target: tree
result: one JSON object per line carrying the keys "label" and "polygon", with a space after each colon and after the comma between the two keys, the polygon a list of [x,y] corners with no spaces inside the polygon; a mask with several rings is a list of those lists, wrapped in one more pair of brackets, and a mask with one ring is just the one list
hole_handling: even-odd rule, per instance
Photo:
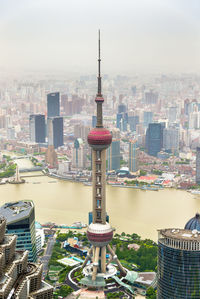
{"label": "tree", "polygon": [[146,171],[142,170],[140,170],[140,176],[144,176],[148,173]]}
{"label": "tree", "polygon": [[147,288],[146,297],[146,298],[151,299],[156,299],[156,292],[151,286],[148,290]]}

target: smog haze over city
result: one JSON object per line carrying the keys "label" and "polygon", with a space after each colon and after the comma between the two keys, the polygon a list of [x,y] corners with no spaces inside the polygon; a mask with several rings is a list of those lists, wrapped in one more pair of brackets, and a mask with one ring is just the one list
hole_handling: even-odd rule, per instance
{"label": "smog haze over city", "polygon": [[200,299],[200,0],[0,0],[0,298],[50,299],[67,298],[93,299],[122,298],[170,299]]}
{"label": "smog haze over city", "polygon": [[0,42],[1,46],[0,67],[4,69],[29,70],[60,70],[75,73],[95,72],[95,66],[91,57],[96,57],[96,46],[94,42],[98,28],[102,30],[103,59],[104,57],[103,69],[105,73],[113,73],[134,74],[138,72],[192,72],[200,72],[200,21],[199,16],[200,4],[199,0],[168,0],[164,1],[158,0],[95,0],[71,0],[67,1],[63,0],[18,0],[1,0],[0,7]]}

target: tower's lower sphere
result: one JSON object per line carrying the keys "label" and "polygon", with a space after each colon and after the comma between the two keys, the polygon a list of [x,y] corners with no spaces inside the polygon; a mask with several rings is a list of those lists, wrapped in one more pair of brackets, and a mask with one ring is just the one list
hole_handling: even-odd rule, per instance
{"label": "tower's lower sphere", "polygon": [[109,223],[104,224],[96,223],[91,223],[88,228],[87,233],[87,235],[88,239],[93,246],[103,247],[110,243],[113,237],[113,230]]}
{"label": "tower's lower sphere", "polygon": [[109,130],[108,130],[104,128],[95,128],[91,130],[88,135],[88,142],[91,147],[95,150],[99,150],[106,149],[111,144],[112,140],[112,136]]}

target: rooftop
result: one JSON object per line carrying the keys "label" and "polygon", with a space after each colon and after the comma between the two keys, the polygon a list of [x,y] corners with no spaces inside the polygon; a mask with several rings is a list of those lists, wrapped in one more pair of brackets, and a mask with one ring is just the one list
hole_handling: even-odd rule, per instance
{"label": "rooftop", "polygon": [[189,241],[196,241],[200,242],[200,232],[195,229],[194,230],[180,229],[170,228],[172,229],[167,229],[159,230],[157,231],[161,234],[160,235],[159,239],[163,237],[175,239]]}
{"label": "rooftop", "polygon": [[6,218],[7,224],[11,224],[11,223],[15,222],[24,218],[27,218],[30,214],[34,206],[32,201],[21,201],[17,202],[12,202],[4,204],[1,208],[0,206],[0,215]]}

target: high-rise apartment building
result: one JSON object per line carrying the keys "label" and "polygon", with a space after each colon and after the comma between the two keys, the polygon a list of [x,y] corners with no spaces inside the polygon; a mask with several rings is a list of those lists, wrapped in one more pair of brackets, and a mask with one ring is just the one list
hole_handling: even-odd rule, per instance
{"label": "high-rise apartment building", "polygon": [[40,143],[44,143],[45,141],[45,115],[39,114],[32,114],[31,116],[30,114],[29,120],[30,136],[30,140],[33,142]]}
{"label": "high-rise apartment building", "polygon": [[109,148],[107,150],[107,168],[109,171],[114,170],[119,170],[120,168],[120,140],[118,139],[113,139],[111,144]]}
{"label": "high-rise apartment building", "polygon": [[144,101],[146,105],[157,104],[158,100],[158,93],[154,92],[151,90],[149,92],[145,92],[145,96]]}
{"label": "high-rise apartment building", "polygon": [[55,117],[60,116],[60,96],[59,92],[54,92],[56,93],[51,93],[47,95],[47,117]]}
{"label": "high-rise apartment building", "polygon": [[138,163],[137,158],[138,150],[137,141],[135,138],[134,140],[130,140],[129,143],[129,171],[134,172],[136,172],[138,169]]}
{"label": "high-rise apartment building", "polygon": [[0,282],[0,298],[5,299],[11,298],[22,299],[53,299],[53,287],[48,284],[42,280],[42,274],[43,268],[42,264],[28,263],[28,251],[16,251],[16,242],[17,236],[12,234],[5,234],[6,226],[6,219],[2,217],[0,219]]}
{"label": "high-rise apartment building", "polygon": [[125,113],[127,110],[127,108],[125,104],[121,104],[119,105],[118,106],[118,113]]}
{"label": "high-rise apartment building", "polygon": [[135,116],[128,116],[128,123],[130,127],[130,131],[136,131],[136,127],[139,123],[139,116],[137,115],[133,115]]}
{"label": "high-rise apartment building", "polygon": [[190,299],[194,298],[196,299],[200,298],[200,285],[199,281],[200,275],[200,236],[197,230],[177,229],[165,229],[159,230],[158,243],[158,265],[157,280],[158,278],[157,287],[157,298],[160,299]]}
{"label": "high-rise apartment building", "polygon": [[179,151],[179,147],[180,135],[179,128],[175,128],[175,127],[173,128],[164,128],[163,131],[163,148],[168,151],[175,152]]}
{"label": "high-rise apartment building", "polygon": [[23,201],[6,203],[0,209],[0,215],[6,219],[7,225],[7,234],[13,234],[17,235],[17,239],[16,248],[18,250],[28,250],[28,260],[31,262],[36,262],[37,257],[36,250],[36,245],[35,222],[35,214],[34,205],[32,201],[27,201]]}
{"label": "high-rise apartment building", "polygon": [[63,145],[63,117],[51,117],[53,118],[48,118],[47,122],[48,128],[48,145],[53,145],[55,149]]}
{"label": "high-rise apartment building", "polygon": [[200,147],[197,147],[196,152],[196,183],[199,184],[200,184]]}
{"label": "high-rise apartment building", "polygon": [[74,146],[72,154],[72,167],[79,168],[85,168],[86,166],[86,151],[85,147],[81,138],[77,138],[74,143]]}
{"label": "high-rise apartment building", "polygon": [[95,115],[93,115],[92,118],[92,126],[93,128],[96,127],[97,120],[97,116]]}
{"label": "high-rise apartment building", "polygon": [[143,116],[143,124],[144,128],[148,128],[149,124],[153,122],[153,112],[149,111],[144,111]]}
{"label": "high-rise apartment building", "polygon": [[176,106],[172,106],[174,107],[169,107],[168,113],[168,117],[169,123],[173,123],[176,122],[177,118],[177,110],[178,110]]}
{"label": "high-rise apartment building", "polygon": [[163,144],[163,131],[164,125],[161,123],[151,123],[148,128],[146,132],[146,147],[148,155],[157,156],[157,153],[161,151]]}
{"label": "high-rise apartment building", "polygon": [[128,117],[128,113],[126,112],[122,112],[124,113],[117,113],[116,118],[116,127],[122,131],[124,132],[127,131]]}

